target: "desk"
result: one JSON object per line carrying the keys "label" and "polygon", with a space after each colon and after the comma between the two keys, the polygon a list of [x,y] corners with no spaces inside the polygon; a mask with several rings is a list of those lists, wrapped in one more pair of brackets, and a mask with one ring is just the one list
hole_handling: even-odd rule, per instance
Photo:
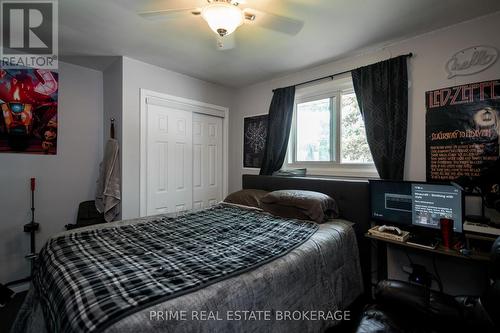
{"label": "desk", "polygon": [[463,255],[454,249],[448,249],[440,245],[435,249],[429,249],[410,244],[376,236],[366,233],[365,236],[369,239],[377,241],[377,280],[380,281],[387,278],[387,244],[393,244],[400,247],[406,248],[410,248],[425,252],[462,259],[468,261],[489,263],[490,259],[490,253],[475,252],[468,256]]}

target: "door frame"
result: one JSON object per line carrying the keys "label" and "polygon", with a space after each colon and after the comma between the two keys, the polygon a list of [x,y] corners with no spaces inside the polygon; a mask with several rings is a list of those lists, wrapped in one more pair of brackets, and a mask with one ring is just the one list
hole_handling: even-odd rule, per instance
{"label": "door frame", "polygon": [[223,198],[227,196],[228,192],[228,141],[229,131],[228,127],[229,123],[229,108],[180,97],[157,92],[150,90],[141,88],[140,91],[140,193],[139,212],[142,217],[147,215],[147,125],[147,105],[151,104],[168,107],[190,112],[204,114],[218,117],[223,119],[223,140],[222,154],[223,159],[222,164],[223,168],[222,179],[222,194]]}

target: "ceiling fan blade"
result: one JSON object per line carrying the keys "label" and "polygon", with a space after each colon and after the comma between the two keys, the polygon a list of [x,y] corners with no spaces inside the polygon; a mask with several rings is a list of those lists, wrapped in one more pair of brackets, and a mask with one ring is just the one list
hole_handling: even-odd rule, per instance
{"label": "ceiling fan blade", "polygon": [[137,14],[146,19],[154,21],[161,21],[175,19],[184,17],[192,15],[198,15],[202,12],[197,8],[184,8],[180,9],[173,9],[153,11],[141,12]]}
{"label": "ceiling fan blade", "polygon": [[304,22],[299,20],[270,13],[258,10],[248,8],[244,11],[247,19],[246,22],[260,26],[264,28],[280,32],[285,34],[292,35],[296,35],[303,29]]}
{"label": "ceiling fan blade", "polygon": [[235,33],[230,34],[230,35],[222,37],[218,36],[216,37],[217,49],[221,51],[228,50],[232,49],[236,47],[236,42]]}

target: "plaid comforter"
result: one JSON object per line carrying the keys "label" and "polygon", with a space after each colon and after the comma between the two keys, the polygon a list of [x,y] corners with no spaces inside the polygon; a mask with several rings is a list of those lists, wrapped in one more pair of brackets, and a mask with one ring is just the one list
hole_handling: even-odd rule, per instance
{"label": "plaid comforter", "polygon": [[319,228],[316,224],[303,221],[277,218],[261,212],[225,205],[220,205],[207,210],[190,213],[176,218],[164,217],[141,223],[73,233],[50,239],[40,252],[37,270],[33,281],[35,289],[40,297],[49,332],[97,332],[130,314],[152,305],[189,292],[257,267],[287,253],[307,240]]}

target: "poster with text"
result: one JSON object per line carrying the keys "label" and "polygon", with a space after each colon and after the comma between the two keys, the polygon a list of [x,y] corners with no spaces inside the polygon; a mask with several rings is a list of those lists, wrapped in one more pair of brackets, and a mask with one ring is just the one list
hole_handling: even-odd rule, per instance
{"label": "poster with text", "polygon": [[498,168],[500,131],[500,80],[494,80],[457,86],[426,92],[426,141],[427,181],[447,181],[454,180],[462,176],[477,179],[494,168]]}
{"label": "poster with text", "polygon": [[58,102],[58,74],[49,70],[35,69],[0,69],[0,107],[2,111],[0,119],[0,153],[57,154],[57,134],[58,122],[57,118]]}
{"label": "poster with text", "polygon": [[259,168],[261,167],[267,135],[268,119],[268,114],[264,115],[254,116],[244,118],[244,129],[243,166],[246,168]]}

